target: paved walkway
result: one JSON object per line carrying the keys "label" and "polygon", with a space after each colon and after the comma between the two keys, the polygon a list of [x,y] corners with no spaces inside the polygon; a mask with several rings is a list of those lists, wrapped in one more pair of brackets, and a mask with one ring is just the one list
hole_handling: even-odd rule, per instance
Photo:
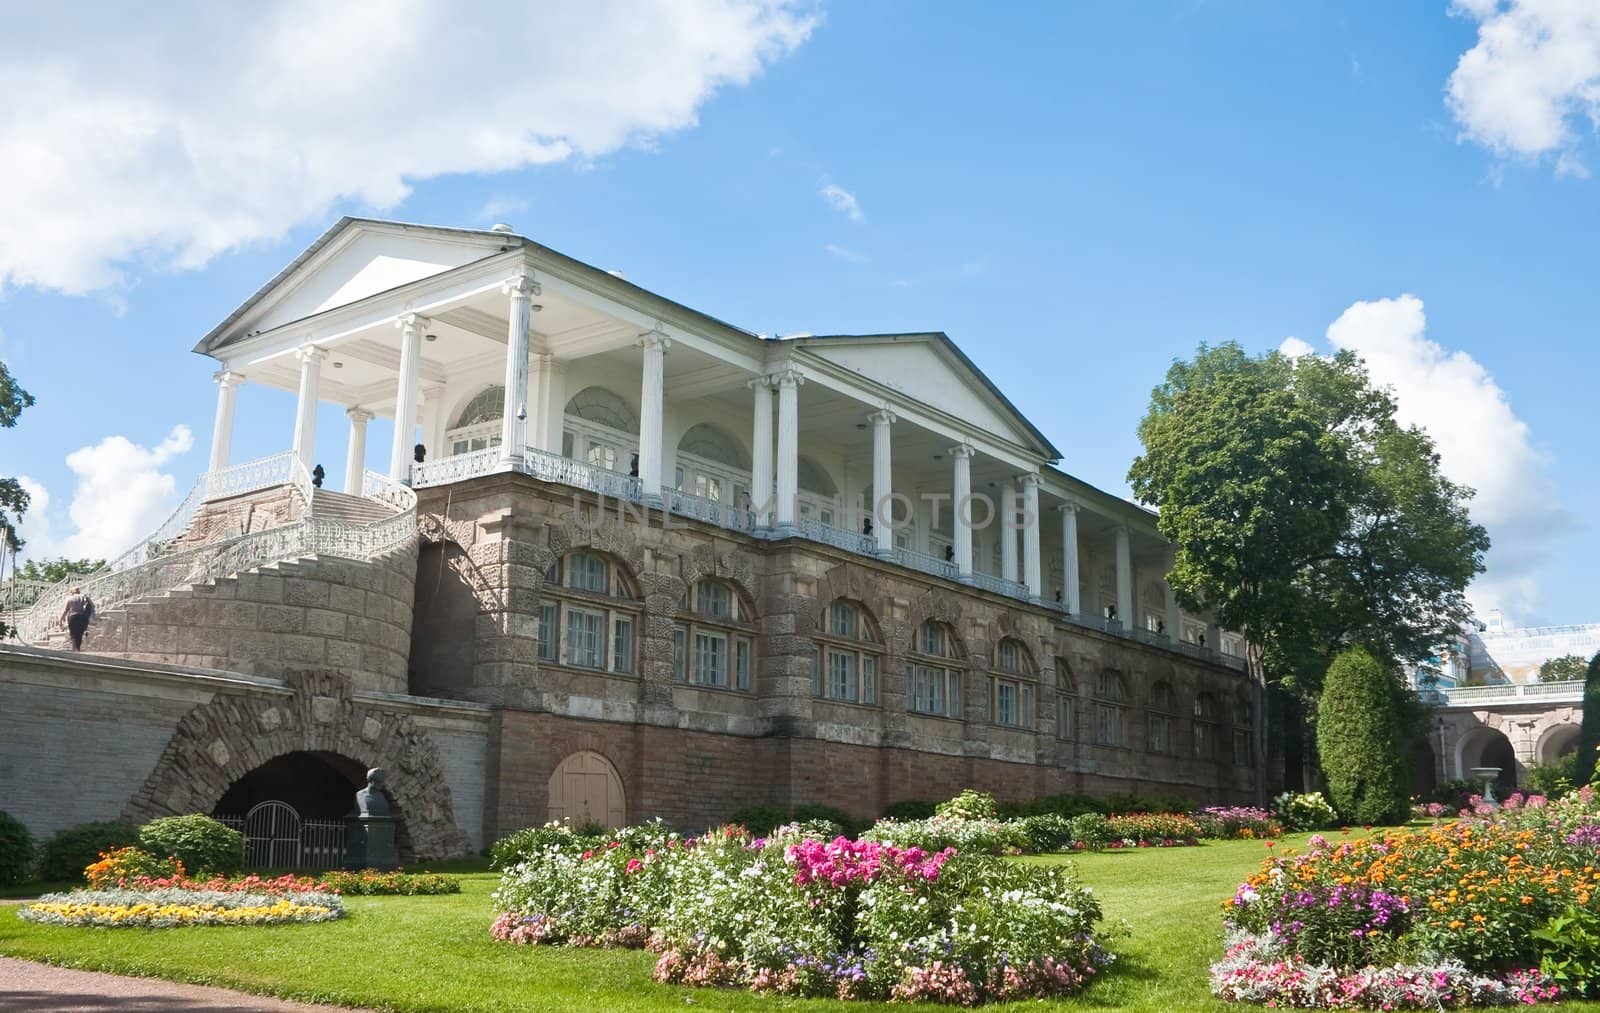
{"label": "paved walkway", "polygon": [[251,1010],[260,1013],[337,1013],[340,1008],[282,1001],[214,987],[179,984],[157,979],[124,977],[110,974],[61,968],[19,959],[0,957],[0,1010],[24,1013],[99,1013],[106,1011],[136,1011],[184,1013],[232,1013]]}

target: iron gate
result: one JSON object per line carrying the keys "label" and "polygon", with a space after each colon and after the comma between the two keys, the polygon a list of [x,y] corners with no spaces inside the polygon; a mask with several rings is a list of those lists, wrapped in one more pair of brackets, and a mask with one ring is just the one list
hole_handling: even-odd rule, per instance
{"label": "iron gate", "polygon": [[294,808],[285,802],[273,800],[257,804],[244,816],[218,816],[219,821],[244,834],[246,839],[246,865],[253,869],[304,869],[319,870],[340,868],[344,862],[346,826],[342,819],[302,819]]}

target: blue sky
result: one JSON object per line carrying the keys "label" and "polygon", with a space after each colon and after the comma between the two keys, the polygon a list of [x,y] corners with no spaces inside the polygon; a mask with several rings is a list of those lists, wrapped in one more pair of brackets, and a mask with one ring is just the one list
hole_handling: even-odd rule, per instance
{"label": "blue sky", "polygon": [[[355,69],[384,81],[412,67],[425,92],[351,96],[330,72],[325,93],[248,103],[173,83],[249,75],[189,56],[182,23],[105,25],[105,47],[144,31],[173,65],[93,68],[94,38],[66,50],[66,31],[0,45],[0,63],[25,70],[42,62],[84,85],[1,114],[0,229],[0,355],[40,402],[0,438],[0,473],[26,475],[47,504],[24,527],[38,551],[102,550],[124,530],[142,535],[203,468],[215,399],[210,363],[187,349],[343,212],[476,227],[504,219],[535,239],[721,318],[767,333],[945,329],[1065,453],[1064,468],[1117,493],[1138,446],[1134,428],[1166,366],[1202,341],[1360,351],[1440,443],[1448,472],[1485,490],[1478,507],[1498,546],[1474,597],[1529,622],[1597,622],[1591,587],[1600,552],[1582,508],[1600,498],[1595,462],[1600,183],[1586,175],[1600,160],[1581,94],[1600,80],[1600,28],[1562,24],[1543,0],[1427,4],[1093,3],[990,7],[896,3],[765,9],[753,20],[727,17],[737,0],[569,16],[566,45],[599,57],[465,82],[485,40],[419,24],[414,37],[377,41],[392,54],[427,43],[435,57]],[[234,459],[286,449],[294,411],[289,396],[244,388]],[[1569,51],[1564,80],[1527,82],[1551,54],[1517,49],[1498,34],[1533,20]],[[17,167],[31,139],[74,155],[49,173]],[[541,136],[508,152],[480,139],[500,127]],[[204,152],[191,140],[209,124],[240,135]],[[115,129],[65,133],[77,115]],[[137,134],[141,116],[177,127]],[[655,21],[698,34],[687,43]],[[462,16],[496,22],[488,6]]]}

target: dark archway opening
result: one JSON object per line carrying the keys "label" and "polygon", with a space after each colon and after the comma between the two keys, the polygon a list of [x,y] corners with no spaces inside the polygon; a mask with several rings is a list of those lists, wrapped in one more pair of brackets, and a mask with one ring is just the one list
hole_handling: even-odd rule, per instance
{"label": "dark archway opening", "polygon": [[472,565],[462,548],[453,542],[425,543],[419,549],[410,657],[409,690],[414,695],[453,698],[463,697],[471,686],[478,601],[466,576]]}
{"label": "dark archway opening", "polygon": [[1518,783],[1517,763],[1513,747],[1505,735],[1497,731],[1488,731],[1477,749],[1477,759],[1464,765],[1467,769],[1462,772],[1468,779],[1472,779],[1471,768],[1499,768],[1500,772],[1495,781],[1496,792],[1502,796],[1516,790]]}
{"label": "dark archway opening", "polygon": [[1432,792],[1437,785],[1437,766],[1433,749],[1427,741],[1418,739],[1412,742],[1408,751],[1409,790],[1413,796],[1422,795]]}
{"label": "dark archway opening", "polygon": [[214,809],[215,814],[221,816],[243,816],[259,803],[266,801],[282,801],[293,807],[302,819],[340,819],[354,807],[354,793],[365,784],[365,769],[358,762],[334,753],[320,752],[294,752],[277,757],[256,768],[230,786]]}

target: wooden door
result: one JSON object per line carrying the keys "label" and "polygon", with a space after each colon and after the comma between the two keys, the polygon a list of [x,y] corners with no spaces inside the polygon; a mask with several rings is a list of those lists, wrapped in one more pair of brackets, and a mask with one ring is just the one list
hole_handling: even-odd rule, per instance
{"label": "wooden door", "polygon": [[584,750],[570,755],[559,764],[550,779],[548,818],[554,820],[568,819],[574,824],[592,821],[614,828],[624,826],[627,818],[625,792],[620,778],[612,764],[598,752]]}

